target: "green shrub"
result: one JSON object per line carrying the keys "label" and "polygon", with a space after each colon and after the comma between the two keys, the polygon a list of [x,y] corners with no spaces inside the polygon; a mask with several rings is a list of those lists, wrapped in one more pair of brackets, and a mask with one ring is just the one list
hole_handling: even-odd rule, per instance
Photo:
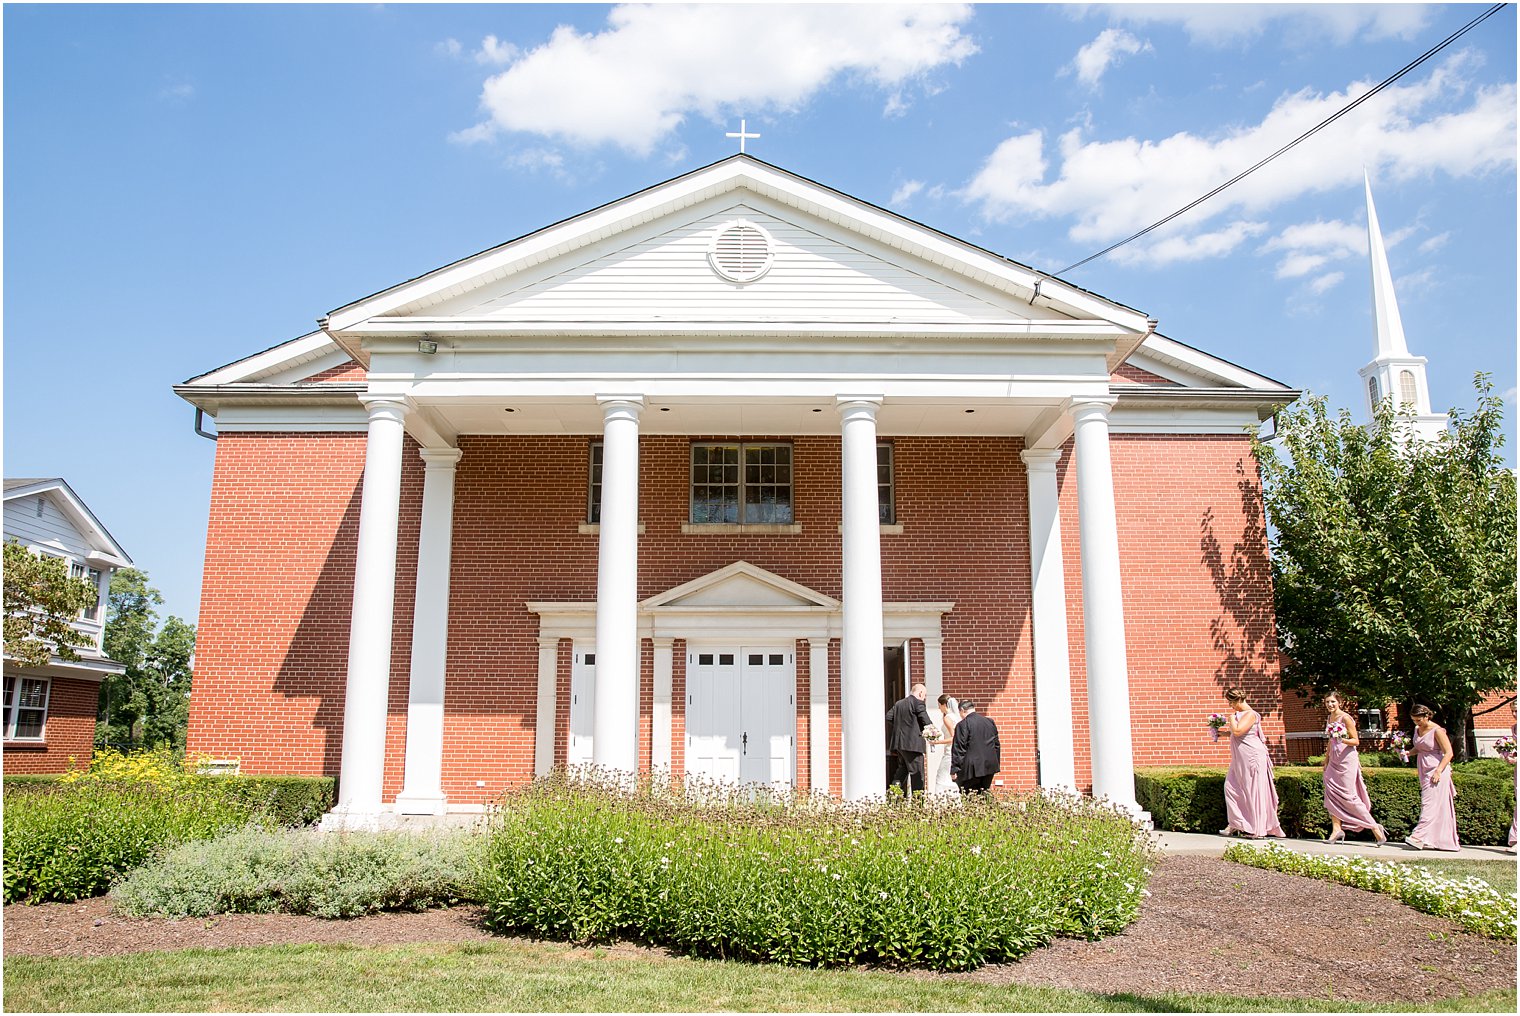
{"label": "green shrub", "polygon": [[1454,768],[1460,772],[1497,779],[1514,781],[1515,777],[1515,765],[1500,758],[1478,758],[1466,762],[1454,763]]}
{"label": "green shrub", "polygon": [[114,879],[146,860],[158,848],[190,840],[210,838],[249,821],[247,806],[196,786],[163,787],[141,782],[118,782],[100,779],[35,787],[7,804],[4,810],[4,902],[70,901],[103,893]]}
{"label": "green shrub", "polygon": [[61,777],[56,774],[6,774],[3,778],[3,787],[5,792],[26,792],[33,789],[49,787],[57,783]]}
{"label": "green shrub", "polygon": [[507,795],[492,821],[481,891],[490,928],[585,942],[627,936],[694,954],[801,965],[873,963],[966,970],[990,961],[1017,958],[1059,936],[1094,938],[1117,932],[1139,915],[1149,849],[1129,820],[1091,802],[1035,796],[1011,801],[973,800],[963,806],[847,805],[814,799],[780,803],[708,788],[686,793],[677,788],[646,785],[634,794],[556,776]]}
{"label": "green shrub", "polygon": [[1514,941],[1516,937],[1516,898],[1475,877],[1459,880],[1438,877],[1424,867],[1362,857],[1335,855],[1311,855],[1293,851],[1274,843],[1260,845],[1230,844],[1223,858],[1252,866],[1332,881],[1394,896],[1419,911],[1446,917],[1479,934]]}
{"label": "green shrub", "polygon": [[[1219,768],[1144,768],[1136,771],[1137,800],[1151,815],[1157,829],[1194,832],[1214,832],[1226,825],[1223,794],[1225,772]],[[1458,832],[1462,842],[1473,845],[1504,845],[1514,816],[1515,790],[1513,778],[1501,780],[1471,772],[1467,764],[1454,770]],[[1327,837],[1333,827],[1323,804],[1322,769],[1311,767],[1281,766],[1275,768],[1280,823],[1287,836]],[[1407,768],[1389,769],[1364,767],[1363,773],[1374,817],[1393,840],[1407,836],[1419,821],[1420,801],[1417,771]]]}
{"label": "green shrub", "polygon": [[315,823],[332,807],[336,780],[332,777],[237,775],[204,776],[212,787],[219,788],[234,798],[247,804],[260,815],[263,824],[274,826],[300,826]]}
{"label": "green shrub", "polygon": [[431,835],[408,832],[322,834],[314,831],[245,829],[210,841],[183,844],[137,868],[114,886],[110,894],[116,908],[127,915],[202,916],[223,913],[295,913],[327,918],[345,918],[386,910],[420,910],[474,899],[480,860],[485,841],[482,834],[456,831]]}

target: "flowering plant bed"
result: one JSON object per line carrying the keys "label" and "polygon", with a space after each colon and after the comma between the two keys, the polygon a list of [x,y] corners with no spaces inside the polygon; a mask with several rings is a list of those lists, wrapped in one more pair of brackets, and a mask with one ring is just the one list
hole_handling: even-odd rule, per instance
{"label": "flowering plant bed", "polygon": [[1075,799],[1039,797],[966,801],[965,807],[888,807],[810,799],[745,798],[744,792],[649,785],[628,793],[607,785],[555,778],[506,796],[492,822],[481,891],[488,928],[585,942],[627,937],[699,955],[817,966],[871,963],[962,970],[1023,955],[1057,937],[1096,938],[1117,932],[1138,916],[1150,855],[1144,838],[1129,819],[1106,807]]}
{"label": "flowering plant bed", "polygon": [[1516,897],[1499,892],[1477,877],[1458,880],[1439,877],[1423,867],[1358,857],[1300,853],[1276,844],[1250,845],[1236,843],[1226,848],[1224,859],[1256,867],[1337,882],[1370,891],[1391,895],[1419,911],[1447,918],[1480,935],[1512,941],[1516,940]]}

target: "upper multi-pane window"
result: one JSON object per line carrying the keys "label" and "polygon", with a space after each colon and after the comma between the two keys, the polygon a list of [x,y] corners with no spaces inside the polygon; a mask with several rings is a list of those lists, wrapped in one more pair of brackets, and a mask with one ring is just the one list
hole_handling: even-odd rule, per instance
{"label": "upper multi-pane window", "polygon": [[1414,372],[1407,370],[1402,370],[1399,377],[1400,385],[1401,402],[1405,404],[1416,404],[1419,400]]}
{"label": "upper multi-pane window", "polygon": [[20,678],[8,675],[4,680],[4,699],[3,738],[8,739],[41,739],[44,735],[49,686],[49,681],[42,679]]}
{"label": "upper multi-pane window", "polygon": [[723,524],[791,524],[793,520],[792,491],[792,449],[790,444],[734,443],[696,443],[691,446],[691,477],[690,522],[696,524],[712,523]]}
{"label": "upper multi-pane window", "polygon": [[102,573],[97,569],[91,568],[77,562],[70,562],[70,577],[78,579],[83,579],[89,582],[94,592],[94,598],[91,604],[82,610],[80,615],[84,620],[100,621],[100,606],[99,589]]}
{"label": "upper multi-pane window", "polygon": [[893,446],[887,443],[877,445],[878,503],[880,524],[891,524],[895,522],[895,512],[893,471]]}
{"label": "upper multi-pane window", "polygon": [[597,525],[600,519],[603,461],[603,442],[591,442],[590,449],[587,521]]}

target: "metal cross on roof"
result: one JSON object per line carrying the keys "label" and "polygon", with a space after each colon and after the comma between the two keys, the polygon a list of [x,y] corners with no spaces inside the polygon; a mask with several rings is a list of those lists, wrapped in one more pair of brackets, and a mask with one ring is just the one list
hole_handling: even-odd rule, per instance
{"label": "metal cross on roof", "polygon": [[746,133],[746,120],[741,119],[741,127],[740,132],[727,132],[726,137],[739,139],[740,149],[741,154],[745,153],[745,143],[746,139],[754,139],[762,136],[758,133]]}

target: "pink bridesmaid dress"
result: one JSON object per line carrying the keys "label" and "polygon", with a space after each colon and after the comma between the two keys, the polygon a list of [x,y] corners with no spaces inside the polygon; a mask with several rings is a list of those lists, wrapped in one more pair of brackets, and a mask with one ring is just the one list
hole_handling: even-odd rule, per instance
{"label": "pink bridesmaid dress", "polygon": [[1224,793],[1229,828],[1250,836],[1284,836],[1278,817],[1278,796],[1275,788],[1273,767],[1258,719],[1246,733],[1238,737],[1231,735],[1231,761],[1225,782]]}
{"label": "pink bridesmaid dress", "polygon": [[1436,740],[1436,732],[1433,726],[1426,735],[1416,734],[1414,739],[1421,795],[1421,810],[1419,822],[1408,838],[1418,842],[1431,849],[1456,851],[1460,849],[1456,823],[1453,775],[1449,768],[1443,773],[1439,783],[1431,784],[1430,775],[1440,764],[1444,755]]}
{"label": "pink bridesmaid dress", "polygon": [[[1520,786],[1517,786],[1517,796],[1515,812],[1508,838],[1508,845],[1512,847],[1517,846],[1517,827],[1520,827]],[[1512,725],[1511,737],[1515,737],[1520,736],[1516,731],[1520,729],[1520,725]]]}
{"label": "pink bridesmaid dress", "polygon": [[1323,775],[1324,806],[1329,813],[1340,821],[1345,831],[1373,830],[1377,824],[1371,813],[1370,799],[1364,781],[1357,749],[1338,738],[1330,737],[1328,724],[1326,733],[1329,744]]}

